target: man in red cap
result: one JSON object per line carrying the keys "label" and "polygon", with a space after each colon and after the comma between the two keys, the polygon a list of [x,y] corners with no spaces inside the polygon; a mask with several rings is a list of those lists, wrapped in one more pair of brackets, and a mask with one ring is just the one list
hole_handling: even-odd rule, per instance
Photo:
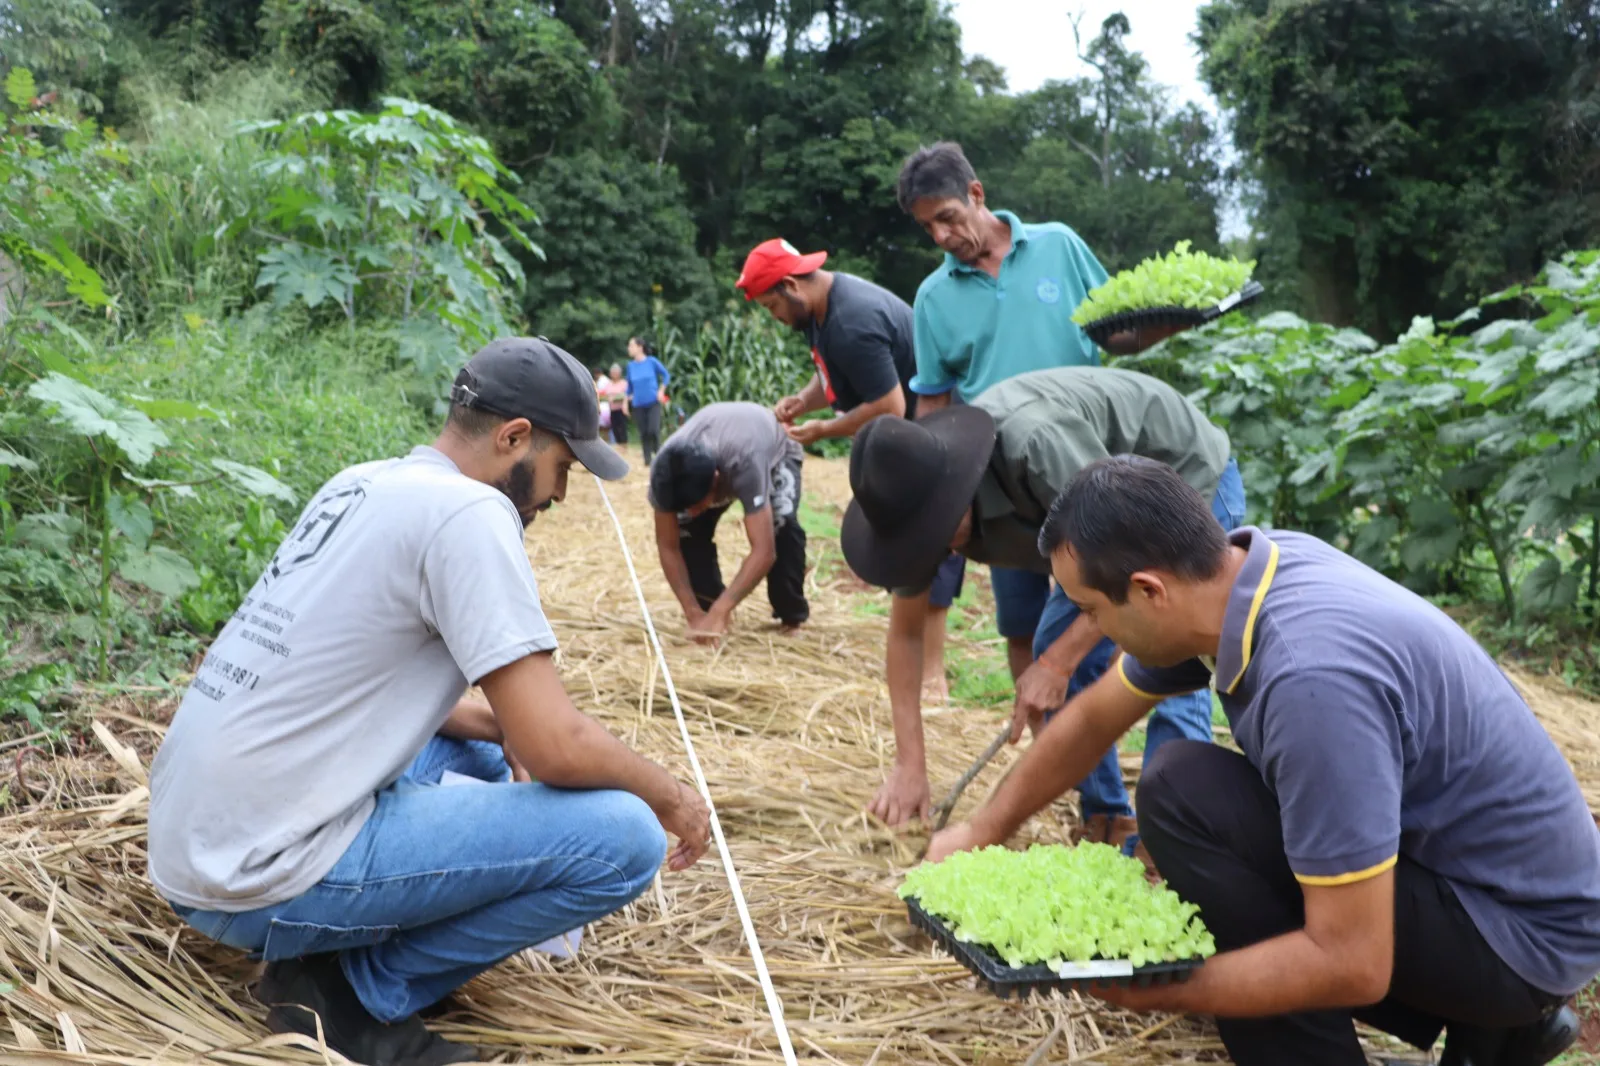
{"label": "man in red cap", "polygon": [[[773,410],[801,445],[827,438],[853,438],[862,427],[881,415],[915,418],[918,401],[909,384],[915,373],[913,310],[896,295],[869,281],[849,274],[824,270],[827,252],[802,254],[787,241],[776,237],[755,247],[746,259],[737,286],[781,322],[804,334],[817,370],[804,390],[780,400]],[[944,642],[948,609],[962,589],[965,557],[952,552],[941,566],[929,591],[929,616],[917,632],[890,633],[890,659],[894,665],[914,663],[921,651],[923,699],[933,703],[946,697]],[[868,809],[889,824],[901,824],[910,814],[926,810],[930,801],[926,773],[910,767],[890,775]],[[835,417],[796,424],[801,415],[832,406]]]}

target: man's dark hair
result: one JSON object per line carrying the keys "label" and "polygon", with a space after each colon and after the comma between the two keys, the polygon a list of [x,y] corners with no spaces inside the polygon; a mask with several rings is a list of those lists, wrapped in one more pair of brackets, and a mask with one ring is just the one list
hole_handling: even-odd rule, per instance
{"label": "man's dark hair", "polygon": [[1052,505],[1038,539],[1039,551],[1048,558],[1063,546],[1071,547],[1082,582],[1118,604],[1125,603],[1132,573],[1160,569],[1187,580],[1206,580],[1220,573],[1226,561],[1228,540],[1207,502],[1171,468],[1163,463],[1137,456],[1121,455],[1098,460],[1082,469]]}
{"label": "man's dark hair", "polygon": [[958,143],[940,142],[919,149],[907,158],[898,177],[897,199],[901,209],[909,215],[916,201],[927,198],[941,199],[956,198],[965,203],[969,201],[969,188],[977,175]]}
{"label": "man's dark hair", "polygon": [[704,499],[712,490],[716,472],[715,460],[707,449],[698,443],[685,442],[662,450],[651,467],[650,480],[651,496],[657,509],[665,512],[680,513]]}
{"label": "man's dark hair", "polygon": [[[468,439],[475,439],[495,433],[510,418],[495,412],[459,404],[451,404],[447,418],[447,426],[452,428],[461,436]],[[558,439],[558,435],[533,425],[531,432],[532,451],[543,453]]]}

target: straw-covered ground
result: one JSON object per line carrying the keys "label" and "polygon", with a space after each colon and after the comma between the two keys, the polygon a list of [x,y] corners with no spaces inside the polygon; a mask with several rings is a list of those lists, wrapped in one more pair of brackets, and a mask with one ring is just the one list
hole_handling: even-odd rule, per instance
{"label": "straw-covered ground", "polygon": [[[840,1064],[1165,1063],[1220,1060],[1215,1034],[1200,1022],[1119,1013],[1080,999],[1006,1004],[976,990],[961,967],[938,954],[910,925],[893,889],[926,838],[892,836],[861,813],[892,753],[881,673],[882,619],[871,612],[874,597],[841,574],[836,543],[813,537],[813,623],[795,639],[772,630],[760,592],[740,613],[733,640],[718,652],[685,643],[676,607],[659,575],[640,474],[610,488],[666,644],[669,662],[801,1060]],[[3,756],[11,801],[0,820],[0,1064],[326,1061],[327,1053],[265,1032],[262,1009],[245,992],[253,964],[186,931],[144,881],[145,771],[173,703],[126,699],[95,711],[94,746],[55,760],[16,746]],[[441,1026],[446,1035],[476,1043],[495,1061],[682,1064],[775,1062],[777,1043],[720,863],[713,852],[689,873],[667,874],[633,906],[590,929],[577,960],[514,959],[467,986]],[[563,673],[576,700],[636,747],[688,777],[687,761],[609,520],[590,477],[576,475],[567,502],[535,523],[528,542],[547,608],[562,639]],[[1583,781],[1592,805],[1600,803],[1600,717],[1593,705],[1520,677]],[[928,715],[930,766],[936,795],[957,778],[998,727],[997,710],[952,708]],[[847,499],[843,463],[812,462],[806,468],[811,508],[826,514]],[[958,814],[980,800],[1016,754],[1008,748],[969,788]],[[1042,837],[1063,837],[1066,807],[1033,828]],[[736,519],[725,524],[725,551],[743,547]]]}

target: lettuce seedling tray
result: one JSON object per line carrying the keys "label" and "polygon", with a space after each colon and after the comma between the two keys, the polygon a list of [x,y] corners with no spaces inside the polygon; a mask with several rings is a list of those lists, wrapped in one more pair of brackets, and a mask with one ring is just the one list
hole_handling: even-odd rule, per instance
{"label": "lettuce seedling tray", "polygon": [[1203,959],[1151,964],[1135,968],[1128,961],[1098,960],[1083,964],[1067,963],[1057,970],[1043,964],[1013,968],[988,946],[960,941],[942,919],[925,911],[914,897],[905,900],[911,922],[924,931],[941,947],[959,961],[998,997],[1025,999],[1031,993],[1046,994],[1052,990],[1068,991],[1098,984],[1142,987],[1182,982],[1203,964]]}
{"label": "lettuce seedling tray", "polygon": [[1258,282],[1250,281],[1238,292],[1209,308],[1190,308],[1178,306],[1153,307],[1116,313],[1089,323],[1082,328],[1097,344],[1104,346],[1112,336],[1125,331],[1144,328],[1191,327],[1205,324],[1261,296],[1265,290]]}

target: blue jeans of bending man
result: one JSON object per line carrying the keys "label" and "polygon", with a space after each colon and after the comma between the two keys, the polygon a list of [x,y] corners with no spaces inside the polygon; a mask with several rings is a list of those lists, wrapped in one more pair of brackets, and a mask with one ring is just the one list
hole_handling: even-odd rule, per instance
{"label": "blue jeans of bending man", "polygon": [[[646,803],[629,793],[610,790],[576,791],[512,782],[499,745],[435,737],[396,783],[378,793],[376,808],[341,859],[318,885],[293,900],[240,914],[174,908],[187,923],[210,939],[272,961],[316,953],[338,952],[342,969],[366,1009],[382,1022],[394,1023],[436,1002],[478,974],[522,950],[593,922],[632,901],[650,884],[666,853],[666,835]],[[438,784],[447,770],[481,781],[447,788]]]}
{"label": "blue jeans of bending man", "polygon": [[[1212,699],[1209,689],[1169,699],[1158,704],[1147,721],[1144,766],[1148,766],[1158,748],[1173,739],[1211,740]],[[1133,815],[1133,808],[1123,780],[1115,744],[1079,787],[1083,817]],[[1080,614],[1077,608],[1065,595],[1059,585],[1053,583],[1035,634],[1033,650],[1035,660],[1055,642]],[[1237,464],[1231,458],[1223,473],[1212,502],[1213,513],[1224,530],[1231,531],[1243,524],[1245,509],[1245,492]],[[1116,650],[1110,639],[1102,639],[1080,662],[1068,683],[1068,700],[1104,675]]]}

